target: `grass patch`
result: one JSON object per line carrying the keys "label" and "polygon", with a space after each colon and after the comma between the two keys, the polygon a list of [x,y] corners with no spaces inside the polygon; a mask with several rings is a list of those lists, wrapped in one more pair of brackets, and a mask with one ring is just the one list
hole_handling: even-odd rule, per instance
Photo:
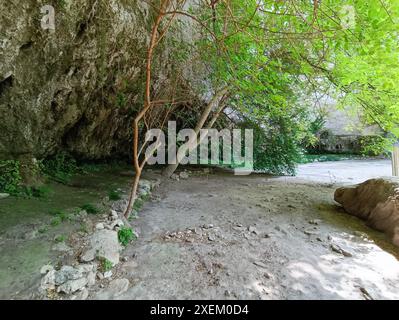
{"label": "grass patch", "polygon": [[42,173],[43,173],[53,180],[60,183],[67,184],[76,172],[78,168],[75,159],[67,153],[61,152],[55,156],[41,161],[40,166]]}
{"label": "grass patch", "polygon": [[89,214],[96,214],[100,213],[100,209],[99,209],[95,206],[89,203],[90,204],[85,204],[79,208],[81,208],[81,209],[86,211]]}
{"label": "grass patch", "polygon": [[61,243],[66,241],[66,237],[63,235],[59,235],[55,237],[54,241],[57,243]]}
{"label": "grass patch", "polygon": [[50,222],[50,225],[54,227],[58,226],[62,223],[62,219],[61,218],[57,216],[58,217],[53,218]]}
{"label": "grass patch", "polygon": [[49,195],[51,192],[51,188],[47,186],[41,186],[39,187],[34,187],[32,191],[33,197],[47,199]]}
{"label": "grass patch", "polygon": [[133,210],[138,211],[136,212],[140,211],[144,204],[144,200],[140,198],[136,199],[133,206]]}
{"label": "grass patch", "polygon": [[51,188],[47,186],[29,187],[25,186],[20,189],[20,195],[22,195],[28,198],[33,198],[31,197],[42,199],[48,199],[49,196],[51,192]]}
{"label": "grass patch", "polygon": [[85,223],[81,223],[80,226],[79,231],[84,233],[88,233],[88,229],[86,224]]}
{"label": "grass patch", "polygon": [[365,158],[360,155],[348,154],[304,154],[300,160],[299,163],[304,164],[318,162],[336,161],[361,159]]}
{"label": "grass patch", "polygon": [[137,237],[136,235],[131,228],[123,227],[118,231],[118,237],[119,241],[123,246],[127,246],[130,242],[137,239]]}
{"label": "grass patch", "polygon": [[47,232],[48,230],[48,226],[46,226],[39,228],[38,231],[40,234],[43,234]]}
{"label": "grass patch", "polygon": [[56,218],[58,218],[62,221],[61,222],[68,220],[70,220],[70,215],[67,213],[61,210],[54,210],[56,211],[51,211],[50,214]]}
{"label": "grass patch", "polygon": [[113,201],[117,201],[122,199],[122,197],[119,191],[115,190],[111,190],[108,194],[109,200]]}
{"label": "grass patch", "polygon": [[111,270],[112,270],[113,266],[112,262],[105,258],[101,258],[100,265],[102,273],[103,272],[107,272]]}
{"label": "grass patch", "polygon": [[49,214],[53,216],[52,220],[50,221],[50,225],[54,227],[59,225],[63,222],[66,221],[70,221],[71,219],[70,215],[64,211],[60,210],[55,210],[50,212],[51,213]]}

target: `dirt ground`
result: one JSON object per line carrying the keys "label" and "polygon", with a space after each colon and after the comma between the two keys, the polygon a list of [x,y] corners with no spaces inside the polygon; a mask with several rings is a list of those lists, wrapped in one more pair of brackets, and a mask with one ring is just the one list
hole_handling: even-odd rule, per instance
{"label": "dirt ground", "polygon": [[[244,177],[225,173],[205,174],[191,173],[188,180],[166,180],[157,188],[131,225],[139,234],[139,239],[129,245],[123,253],[124,261],[114,271],[112,279],[125,278],[130,282],[128,290],[116,299],[399,299],[399,249],[391,245],[383,234],[367,228],[363,222],[346,214],[334,204],[333,196],[336,186],[365,180],[371,177],[389,174],[390,163],[385,161],[341,161],[300,166],[298,177],[272,177],[258,174]],[[54,235],[64,232],[66,228],[72,228],[73,223],[66,223],[53,228],[34,240],[15,240],[11,237],[0,237],[0,297],[18,299],[34,298],[40,276],[39,269],[44,264],[54,260],[50,252]],[[108,189],[100,184],[109,184],[110,175],[90,180],[98,189],[89,189],[85,186],[74,187],[75,196],[68,191],[71,199],[79,199],[74,205],[99,197],[99,191]],[[21,233],[28,234],[21,226],[30,226],[34,222],[23,218],[23,225],[13,222],[13,229]],[[10,199],[3,208],[4,221],[8,221],[6,214],[14,200]],[[37,213],[57,200],[38,203]],[[119,179],[114,187],[127,187],[127,179]],[[92,199],[80,199],[88,190],[92,191]],[[19,211],[32,211],[27,206],[32,202],[27,202]],[[4,230],[10,233],[9,224],[4,223]],[[97,297],[95,292],[90,292],[89,299]],[[48,212],[41,219],[48,219]],[[158,173],[149,174],[157,178]]]}
{"label": "dirt ground", "polygon": [[[163,183],[155,194],[155,199],[145,205],[135,225],[141,236],[124,254],[134,258],[122,268],[121,274],[130,280],[132,287],[118,299],[399,299],[399,262],[396,257],[398,252],[382,234],[365,227],[363,222],[346,214],[334,205],[333,196],[336,185],[307,181],[306,177],[292,178],[272,178],[260,175],[237,177],[227,174],[194,177],[180,182],[170,181]],[[358,175],[365,174],[359,165]]]}

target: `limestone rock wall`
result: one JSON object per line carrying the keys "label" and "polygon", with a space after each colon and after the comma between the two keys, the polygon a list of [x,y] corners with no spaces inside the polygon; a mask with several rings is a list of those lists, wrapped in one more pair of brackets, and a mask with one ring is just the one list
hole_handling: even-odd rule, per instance
{"label": "limestone rock wall", "polygon": [[[149,41],[153,11],[144,0],[0,0],[0,159],[27,159],[42,158],[64,149],[80,157],[94,159],[130,154],[131,124],[133,116],[142,103],[146,47]],[[154,71],[155,86],[167,91],[169,73],[180,67],[179,62],[174,65],[173,56],[166,50],[157,50],[158,59],[162,65]],[[45,5],[52,5],[55,9],[55,33],[41,28],[41,7]]]}

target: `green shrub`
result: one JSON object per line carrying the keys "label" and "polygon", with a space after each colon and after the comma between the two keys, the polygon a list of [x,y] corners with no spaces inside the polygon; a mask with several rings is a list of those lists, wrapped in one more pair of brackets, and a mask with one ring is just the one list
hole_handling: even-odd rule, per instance
{"label": "green shrub", "polygon": [[47,159],[43,160],[40,165],[42,172],[54,180],[61,183],[65,184],[69,182],[72,176],[76,173],[78,168],[75,159],[67,153],[61,152],[54,157]]}
{"label": "green shrub", "polygon": [[20,172],[20,165],[18,161],[12,160],[7,160],[5,161],[0,161],[0,192],[8,193],[14,195],[18,194],[20,190],[20,185],[22,180]]}
{"label": "green shrub", "polygon": [[144,202],[141,198],[137,198],[134,203],[133,208],[133,210],[138,211],[136,212],[140,211],[144,204]]}
{"label": "green shrub", "polygon": [[361,154],[371,156],[387,155],[387,150],[391,149],[392,143],[390,140],[380,136],[364,136],[359,139],[360,149]]}
{"label": "green shrub", "polygon": [[256,122],[248,120],[242,125],[246,128],[253,129],[254,170],[257,170],[278,175],[285,174],[294,175],[296,171],[296,165],[301,159],[301,151],[295,131],[289,126],[289,122],[285,119],[281,119],[267,129],[263,128]]}
{"label": "green shrub", "polygon": [[118,237],[119,241],[123,246],[127,246],[132,240],[136,240],[137,238],[137,237],[131,228],[123,227],[118,231]]}
{"label": "green shrub", "polygon": [[66,212],[59,210],[55,211],[51,211],[50,214],[61,220],[61,222],[65,221],[70,219],[69,214],[66,213]]}
{"label": "green shrub", "polygon": [[121,199],[122,198],[120,193],[116,190],[111,190],[108,195],[109,199],[109,200],[113,201],[117,201]]}
{"label": "green shrub", "polygon": [[48,226],[42,226],[44,227],[40,227],[38,230],[39,233],[42,234],[46,233],[48,230]]}
{"label": "green shrub", "polygon": [[51,191],[51,188],[47,186],[40,186],[38,187],[33,187],[31,188],[33,197],[40,198],[47,198]]}
{"label": "green shrub", "polygon": [[100,260],[101,264],[101,266],[100,264],[101,270],[102,272],[106,272],[110,271],[113,267],[113,266],[112,262],[105,258],[101,258]]}
{"label": "green shrub", "polygon": [[81,208],[81,209],[86,211],[89,214],[96,214],[100,213],[100,210],[98,208],[91,204],[85,204],[79,208]]}
{"label": "green shrub", "polygon": [[53,218],[50,223],[50,225],[54,227],[60,225],[62,221],[61,217],[57,216],[58,217]]}

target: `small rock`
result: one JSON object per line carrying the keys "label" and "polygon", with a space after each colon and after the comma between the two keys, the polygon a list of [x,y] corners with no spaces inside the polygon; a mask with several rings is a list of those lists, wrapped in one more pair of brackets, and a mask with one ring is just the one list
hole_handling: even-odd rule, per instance
{"label": "small rock", "polygon": [[118,214],[115,210],[111,210],[110,215],[112,217],[118,218]]}
{"label": "small rock", "polygon": [[312,230],[305,230],[304,233],[309,236],[314,235],[318,235],[319,233],[319,232]]}
{"label": "small rock", "polygon": [[38,230],[33,230],[29,232],[28,231],[25,235],[24,233],[23,239],[27,240],[31,240],[35,239],[38,235]]}
{"label": "small rock", "polygon": [[52,270],[48,272],[47,273],[41,280],[41,284],[40,288],[44,290],[49,290],[47,289],[53,290],[56,288],[55,281],[55,275],[56,271],[54,270]]}
{"label": "small rock", "polygon": [[97,266],[94,264],[81,264],[76,267],[76,269],[77,269],[83,273],[86,273],[91,272],[95,270]]}
{"label": "small rock", "polygon": [[254,234],[258,235],[259,233],[256,228],[257,227],[251,226],[248,228],[248,230],[250,233],[254,233]]}
{"label": "small rock", "polygon": [[367,238],[367,236],[364,232],[358,231],[354,231],[353,234],[355,236],[363,238]]}
{"label": "small rock", "polygon": [[180,179],[180,177],[178,175],[174,174],[170,177],[172,180],[179,181]]}
{"label": "small rock", "polygon": [[112,271],[108,271],[103,274],[105,280],[106,279],[112,277],[113,274]]}
{"label": "small rock", "polygon": [[123,263],[124,262],[128,262],[129,261],[129,257],[126,256],[122,258]]}
{"label": "small rock", "polygon": [[54,270],[53,266],[49,265],[45,265],[41,267],[40,272],[43,276],[44,275],[53,270]]}
{"label": "small rock", "polygon": [[311,221],[310,219],[309,224],[315,225],[319,225],[321,222],[322,221],[318,219],[314,219],[312,220]]}
{"label": "small rock", "polygon": [[0,193],[0,200],[3,199],[8,198],[10,195],[11,194],[5,193]]}
{"label": "small rock", "polygon": [[255,261],[254,263],[253,261],[253,264],[262,268],[267,268],[267,266],[263,263],[259,261]]}
{"label": "small rock", "polygon": [[81,271],[70,266],[64,266],[58,271],[56,271],[55,276],[55,283],[58,285],[62,284],[69,280],[75,280],[79,279],[83,277],[83,275]]}
{"label": "small rock", "polygon": [[96,253],[94,249],[90,249],[88,250],[81,255],[80,260],[80,261],[85,262],[90,262],[94,260],[95,258],[95,253]]}
{"label": "small rock", "polygon": [[86,286],[87,282],[87,279],[85,278],[80,278],[82,279],[73,280],[69,281],[58,287],[57,292],[63,292],[61,293],[71,294],[77,291],[82,289]]}
{"label": "small rock", "polygon": [[352,254],[349,252],[343,249],[339,246],[335,244],[331,244],[330,249],[331,247],[331,250],[337,253],[344,255],[346,257],[352,257]]}
{"label": "small rock", "polygon": [[92,271],[93,272],[89,272],[87,276],[87,285],[89,286],[93,286],[95,284],[96,278],[96,273]]}
{"label": "small rock", "polygon": [[363,287],[359,287],[359,289],[364,296],[366,300],[374,300],[373,298],[367,290]]}
{"label": "small rock", "polygon": [[286,235],[288,234],[287,231],[279,226],[277,226],[276,225],[275,230],[280,232]]}
{"label": "small rock", "polygon": [[61,243],[58,243],[52,246],[52,250],[54,251],[63,252],[67,252],[72,250],[72,248],[67,245],[63,242],[59,242]]}
{"label": "small rock", "polygon": [[80,292],[75,295],[71,297],[71,300],[76,300],[80,301],[85,300],[88,298],[89,294],[88,290],[85,288],[83,288]]}
{"label": "small rock", "polygon": [[99,224],[96,224],[95,228],[97,229],[95,230],[100,230],[104,229],[104,224],[102,223],[98,223]]}
{"label": "small rock", "polygon": [[120,219],[115,220],[110,226],[111,231],[112,230],[116,228],[114,227],[122,227],[124,226],[124,222]]}
{"label": "small rock", "polygon": [[96,275],[99,280],[103,280],[104,278],[103,274],[100,272],[99,271]]}
{"label": "small rock", "polygon": [[209,236],[208,234],[208,240],[211,241],[215,241],[216,239],[214,235],[210,234]]}
{"label": "small rock", "polygon": [[79,212],[78,215],[81,219],[83,219],[87,217],[88,215],[88,213],[84,210],[83,210]]}
{"label": "small rock", "polygon": [[189,178],[189,176],[187,172],[181,172],[179,176],[181,178],[179,179],[185,180]]}

